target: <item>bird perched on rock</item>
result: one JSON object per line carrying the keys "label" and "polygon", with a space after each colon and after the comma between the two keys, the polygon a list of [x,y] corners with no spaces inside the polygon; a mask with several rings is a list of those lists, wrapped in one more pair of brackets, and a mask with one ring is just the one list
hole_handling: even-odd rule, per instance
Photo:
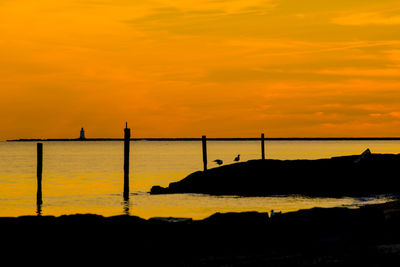
{"label": "bird perched on rock", "polygon": [[240,159],[240,154],[236,156],[234,160],[234,161],[238,162]]}
{"label": "bird perched on rock", "polygon": [[277,212],[276,212],[273,210],[271,210],[271,217],[275,215],[279,215],[283,213],[281,211]]}
{"label": "bird perched on rock", "polygon": [[213,161],[215,162],[219,165],[222,165],[223,163],[223,161],[219,159],[217,159]]}

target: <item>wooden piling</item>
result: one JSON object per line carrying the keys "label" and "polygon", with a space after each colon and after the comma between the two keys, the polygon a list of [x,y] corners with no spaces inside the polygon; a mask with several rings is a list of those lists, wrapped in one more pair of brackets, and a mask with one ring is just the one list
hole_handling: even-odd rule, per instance
{"label": "wooden piling", "polygon": [[125,200],[128,200],[129,198],[129,164],[130,144],[130,139],[131,133],[130,128],[127,127],[127,123],[126,122],[126,127],[124,130],[124,191],[123,196]]}
{"label": "wooden piling", "polygon": [[265,150],[264,137],[264,133],[262,133],[261,136],[261,148],[262,160],[265,160]]}
{"label": "wooden piling", "polygon": [[43,144],[41,143],[37,143],[37,205],[41,205],[43,203],[42,198],[42,181],[43,163]]}
{"label": "wooden piling", "polygon": [[202,136],[202,145],[203,157],[204,171],[207,171],[207,149],[206,140],[206,136]]}

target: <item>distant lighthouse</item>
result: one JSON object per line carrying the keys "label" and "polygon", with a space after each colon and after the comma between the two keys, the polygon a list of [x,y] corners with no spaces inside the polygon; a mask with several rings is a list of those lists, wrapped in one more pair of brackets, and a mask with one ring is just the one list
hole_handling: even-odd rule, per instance
{"label": "distant lighthouse", "polygon": [[80,139],[83,140],[85,139],[85,132],[82,126],[80,133]]}

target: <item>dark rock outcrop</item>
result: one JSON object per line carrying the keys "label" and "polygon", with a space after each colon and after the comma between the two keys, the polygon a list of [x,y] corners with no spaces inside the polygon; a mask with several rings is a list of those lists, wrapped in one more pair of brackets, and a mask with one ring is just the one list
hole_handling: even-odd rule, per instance
{"label": "dark rock outcrop", "polygon": [[129,262],[139,266],[326,266],[399,266],[400,262],[399,246],[400,242],[400,201],[385,204],[369,206],[357,209],[337,208],[326,209],[318,208],[281,214],[270,217],[265,213],[250,212],[236,213],[217,213],[202,220],[171,218],[162,219],[158,218],[145,220],[134,216],[121,216],[105,217],[96,215],[42,216],[27,216],[15,218],[0,218],[1,253],[3,261],[11,258],[15,263],[25,259],[27,264],[37,261],[44,263],[78,263],[92,266],[106,263],[117,264]]}
{"label": "dark rock outcrop", "polygon": [[364,153],[362,155],[335,157],[329,159],[307,160],[255,160],[223,166],[204,171],[199,171],[191,174],[181,181],[170,183],[168,187],[154,186],[151,190],[150,194],[185,193],[201,193],[215,195],[269,196],[267,195],[275,195],[298,194],[312,196],[360,196],[374,194],[399,193],[400,189],[397,184],[400,161],[400,155],[390,154],[376,154]]}

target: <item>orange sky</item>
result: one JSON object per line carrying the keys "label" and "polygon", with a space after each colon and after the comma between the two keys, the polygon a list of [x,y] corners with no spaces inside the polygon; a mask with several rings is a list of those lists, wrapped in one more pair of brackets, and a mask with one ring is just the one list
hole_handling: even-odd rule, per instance
{"label": "orange sky", "polygon": [[124,124],[128,120],[134,137],[199,137],[205,134],[210,137],[257,137],[262,132],[271,137],[400,136],[400,4],[398,0],[245,0],[97,0],[0,0],[0,140],[19,138],[77,138],[81,126],[85,127],[88,137],[122,137]]}

